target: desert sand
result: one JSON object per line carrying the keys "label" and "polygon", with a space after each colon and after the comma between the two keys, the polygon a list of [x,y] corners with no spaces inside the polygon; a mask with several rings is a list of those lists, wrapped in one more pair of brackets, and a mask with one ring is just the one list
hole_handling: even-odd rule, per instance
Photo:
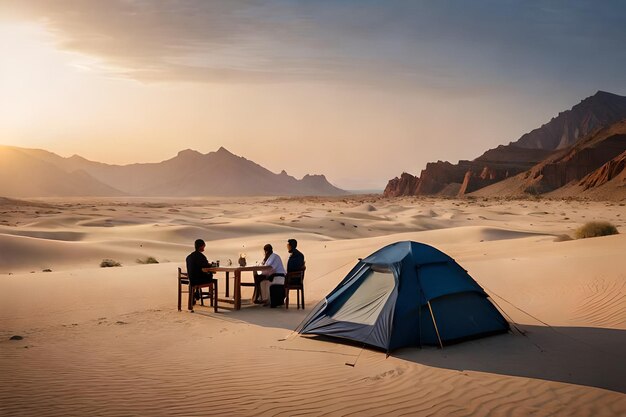
{"label": "desert sand", "polygon": [[[374,195],[336,198],[88,199],[0,200],[0,415],[92,415],[367,416],[371,415],[442,416],[626,416],[626,203],[552,200],[453,200],[422,198],[382,199]],[[450,255],[466,269],[524,334],[518,331],[444,347],[406,348],[386,354],[358,346],[299,336],[291,332],[309,312],[345,275],[357,261],[388,243],[409,239],[433,245]],[[293,236],[307,259],[306,310],[245,306],[239,311],[198,306],[195,313],[176,310],[176,272],[198,237],[207,240],[207,258],[225,263],[244,251],[252,264],[262,259],[262,244],[271,243],[286,262],[285,241]],[[607,220],[619,227],[620,235],[578,240],[564,240],[562,235],[573,236],[574,230],[589,220]],[[118,260],[123,267],[99,268],[102,258]],[[149,256],[155,257],[160,264],[136,263]]]}

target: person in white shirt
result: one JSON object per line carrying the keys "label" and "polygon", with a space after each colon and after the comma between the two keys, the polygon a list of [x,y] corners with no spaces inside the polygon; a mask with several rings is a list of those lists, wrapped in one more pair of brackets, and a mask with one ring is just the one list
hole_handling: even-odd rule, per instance
{"label": "person in white shirt", "polygon": [[273,268],[262,275],[261,274],[255,275],[255,285],[254,303],[260,303],[269,304],[270,298],[270,291],[269,289],[271,285],[284,285],[285,270],[281,259],[279,255],[273,252],[273,248],[271,244],[267,244],[263,247],[265,255],[262,265],[269,266]]}

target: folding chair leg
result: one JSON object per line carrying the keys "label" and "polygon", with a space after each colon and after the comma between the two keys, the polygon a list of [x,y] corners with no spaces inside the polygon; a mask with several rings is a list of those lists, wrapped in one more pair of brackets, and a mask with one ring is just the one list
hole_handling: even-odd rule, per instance
{"label": "folding chair leg", "polygon": [[211,302],[214,308],[214,312],[218,313],[218,287],[217,282],[216,280],[213,284],[212,289],[212,295]]}
{"label": "folding chair leg", "polygon": [[194,289],[190,284],[189,288],[188,297],[188,311],[189,309],[192,313],[193,311],[193,299],[195,291],[195,287]]}
{"label": "folding chair leg", "polygon": [[178,311],[181,311],[181,290],[182,292],[180,281],[178,283]]}

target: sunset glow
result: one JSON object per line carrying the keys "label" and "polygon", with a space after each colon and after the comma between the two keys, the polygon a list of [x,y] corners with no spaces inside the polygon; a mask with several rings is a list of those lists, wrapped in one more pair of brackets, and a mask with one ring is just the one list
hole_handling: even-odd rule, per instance
{"label": "sunset glow", "polygon": [[[0,20],[1,85],[0,144],[42,148],[67,156],[74,154],[109,163],[155,162],[167,159],[186,147],[206,153],[223,146],[274,171],[287,170],[290,174],[323,173],[334,183],[347,189],[382,188],[388,179],[403,171],[418,173],[427,161],[472,159],[487,148],[507,143],[542,123],[573,102],[600,89],[623,93],[624,74],[617,69],[626,59],[617,48],[610,52],[617,65],[590,67],[588,60],[601,57],[617,44],[624,30],[604,34],[593,20],[577,38],[564,39],[563,33],[575,32],[584,7],[565,11],[519,5],[519,21],[506,28],[499,23],[500,8],[475,8],[464,21],[452,8],[401,5],[398,9],[373,3],[340,2],[322,7],[289,1],[280,9],[258,3],[198,2],[198,13],[189,15],[183,4],[163,3],[32,1],[5,5]],[[579,61],[577,48],[593,45],[584,63]],[[538,48],[532,38],[542,36],[547,43]],[[550,48],[560,52],[558,63],[551,55]],[[599,13],[606,19],[610,8]]]}

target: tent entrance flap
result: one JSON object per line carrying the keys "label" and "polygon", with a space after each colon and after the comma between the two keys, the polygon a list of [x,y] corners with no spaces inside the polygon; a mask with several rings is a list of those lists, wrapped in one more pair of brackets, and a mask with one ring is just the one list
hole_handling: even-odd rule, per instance
{"label": "tent entrance flap", "polygon": [[359,281],[358,286],[354,292],[336,312],[330,317],[334,320],[368,325],[374,325],[391,294],[395,286],[394,274],[389,271],[381,272],[369,269]]}

